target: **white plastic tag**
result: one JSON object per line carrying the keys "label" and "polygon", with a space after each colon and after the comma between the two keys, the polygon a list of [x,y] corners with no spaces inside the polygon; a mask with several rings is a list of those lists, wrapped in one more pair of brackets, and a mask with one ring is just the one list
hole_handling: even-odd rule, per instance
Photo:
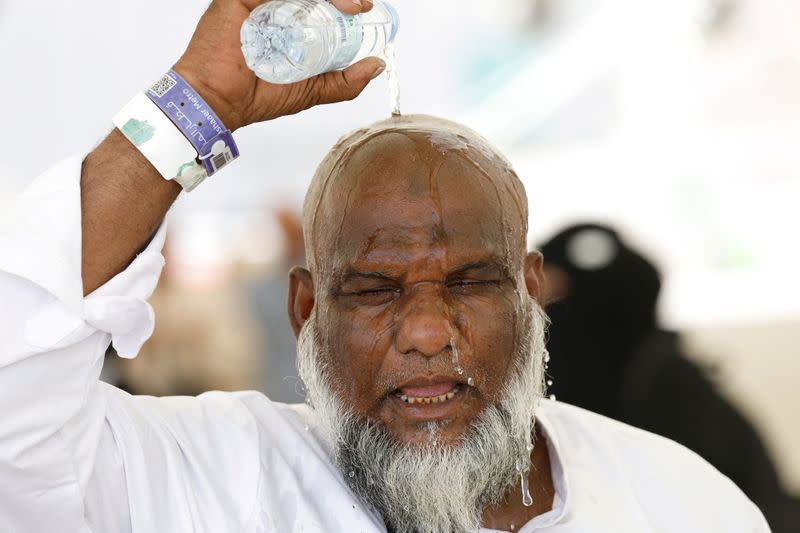
{"label": "white plastic tag", "polygon": [[153,165],[166,180],[176,179],[188,190],[190,189],[184,185],[182,177],[191,177],[190,180],[195,187],[202,179],[197,179],[200,172],[205,175],[205,171],[196,161],[198,153],[186,137],[156,105],[146,95],[139,93],[113,117],[113,123],[137,148]]}

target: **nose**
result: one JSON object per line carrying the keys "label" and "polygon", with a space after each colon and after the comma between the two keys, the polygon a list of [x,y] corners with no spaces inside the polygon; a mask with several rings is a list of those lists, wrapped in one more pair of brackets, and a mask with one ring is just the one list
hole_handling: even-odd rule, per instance
{"label": "nose", "polygon": [[449,310],[444,300],[440,290],[433,288],[417,289],[407,296],[407,300],[397,319],[397,328],[396,347],[400,353],[405,354],[417,352],[427,357],[437,356],[447,349],[451,344],[454,333]]}

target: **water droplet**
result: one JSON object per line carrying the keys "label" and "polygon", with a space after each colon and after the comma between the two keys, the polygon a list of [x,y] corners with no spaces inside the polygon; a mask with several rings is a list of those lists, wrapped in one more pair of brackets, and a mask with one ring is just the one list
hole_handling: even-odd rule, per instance
{"label": "water droplet", "polygon": [[534,448],[534,444],[529,442],[526,446],[526,450],[529,452],[531,452]]}
{"label": "water droplet", "polygon": [[553,385],[553,381],[551,380],[547,380],[547,386],[551,386]]}
{"label": "water droplet", "polygon": [[460,375],[464,373],[464,369],[459,366],[458,365],[455,369],[456,372]]}
{"label": "water droplet", "polygon": [[309,426],[307,425],[305,425],[304,428],[305,431],[309,431]]}
{"label": "water droplet", "polygon": [[551,394],[549,397],[551,401],[552,400],[555,401],[556,400],[556,396],[555,394]]}
{"label": "water droplet", "polygon": [[533,499],[530,493],[528,481],[527,477],[524,473],[520,473],[520,480],[522,496],[522,502],[525,507],[530,507],[533,503]]}
{"label": "water droplet", "polygon": [[547,352],[545,352],[544,357],[543,359],[545,363],[549,363],[550,359],[550,354]]}
{"label": "water droplet", "polygon": [[349,473],[349,477],[352,478],[356,477],[355,476],[355,472],[354,471],[350,471]]}
{"label": "water droplet", "polygon": [[470,386],[474,386],[474,379],[472,377],[468,377],[467,382],[468,385]]}
{"label": "water droplet", "polygon": [[510,531],[514,531],[516,527],[514,523],[510,524],[509,529],[510,527]]}

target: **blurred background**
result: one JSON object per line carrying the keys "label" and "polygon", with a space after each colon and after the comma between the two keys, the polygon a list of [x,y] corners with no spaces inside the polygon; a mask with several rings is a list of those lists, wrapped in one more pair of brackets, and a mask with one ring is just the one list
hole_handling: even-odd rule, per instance
{"label": "blurred background", "polygon": [[[510,157],[527,188],[531,206],[531,246],[539,245],[573,222],[608,223],[626,243],[657,266],[662,284],[655,315],[659,327],[679,332],[682,354],[705,373],[716,391],[747,419],[759,436],[785,490],[800,496],[800,387],[796,386],[800,365],[800,285],[795,274],[800,260],[800,66],[800,3],[790,0],[510,0],[492,3],[474,0],[392,0],[401,15],[398,50],[403,113],[430,113],[462,122],[482,133]],[[303,194],[318,161],[342,133],[389,115],[387,83],[381,78],[358,101],[320,108],[239,131],[236,139],[245,158],[177,203],[171,216],[167,270],[153,301],[159,319],[154,337],[135,361],[109,360],[105,375],[132,391],[157,394],[192,394],[210,389],[258,388],[282,402],[303,399],[294,368],[293,341],[284,312],[287,267],[303,262],[298,219]],[[0,100],[3,105],[0,199],[6,198],[61,157],[90,150],[109,130],[111,115],[171,66],[185,46],[207,0],[53,3],[0,0]]]}

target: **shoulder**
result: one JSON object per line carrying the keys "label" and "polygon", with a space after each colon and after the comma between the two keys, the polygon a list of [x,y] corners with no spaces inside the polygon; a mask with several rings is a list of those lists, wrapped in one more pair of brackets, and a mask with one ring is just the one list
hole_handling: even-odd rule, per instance
{"label": "shoulder", "polygon": [[674,441],[571,405],[545,400],[540,407],[540,417],[547,433],[555,442],[562,465],[569,477],[571,472],[593,471],[608,479],[609,485],[628,492],[653,524],[685,524],[685,531],[702,531],[701,524],[709,531],[769,531],[760,512],[735,484],[695,453]]}
{"label": "shoulder", "polygon": [[[148,508],[148,514],[169,523],[172,515],[191,514],[194,507],[204,508],[203,520],[213,531],[220,524],[246,524],[255,507],[261,474],[260,463],[261,442],[258,424],[250,408],[237,393],[211,392],[194,397],[165,397],[133,396],[108,385],[103,385],[106,407],[106,421],[117,444],[125,470],[130,499]],[[264,403],[270,402],[262,396]]]}
{"label": "shoulder", "polygon": [[148,516],[169,523],[170,517],[194,513],[195,507],[204,509],[202,520],[210,531],[230,530],[230,524],[249,524],[262,507],[261,499],[266,493],[275,501],[299,469],[323,463],[327,458],[308,429],[309,409],[304,404],[290,405],[273,402],[258,391],[208,392],[195,397],[163,397],[133,396],[108,385],[103,385],[106,418],[124,463],[131,501],[147,502]]}
{"label": "shoulder", "polygon": [[196,397],[138,397],[140,402],[151,405],[151,416],[155,415],[169,425],[172,433],[188,440],[202,436],[203,441],[214,440],[226,441],[234,447],[255,451],[263,447],[265,439],[273,444],[286,438],[289,432],[302,431],[308,422],[308,407],[304,404],[291,405],[272,401],[262,393],[257,391],[247,391],[229,392],[213,391],[202,394]]}

